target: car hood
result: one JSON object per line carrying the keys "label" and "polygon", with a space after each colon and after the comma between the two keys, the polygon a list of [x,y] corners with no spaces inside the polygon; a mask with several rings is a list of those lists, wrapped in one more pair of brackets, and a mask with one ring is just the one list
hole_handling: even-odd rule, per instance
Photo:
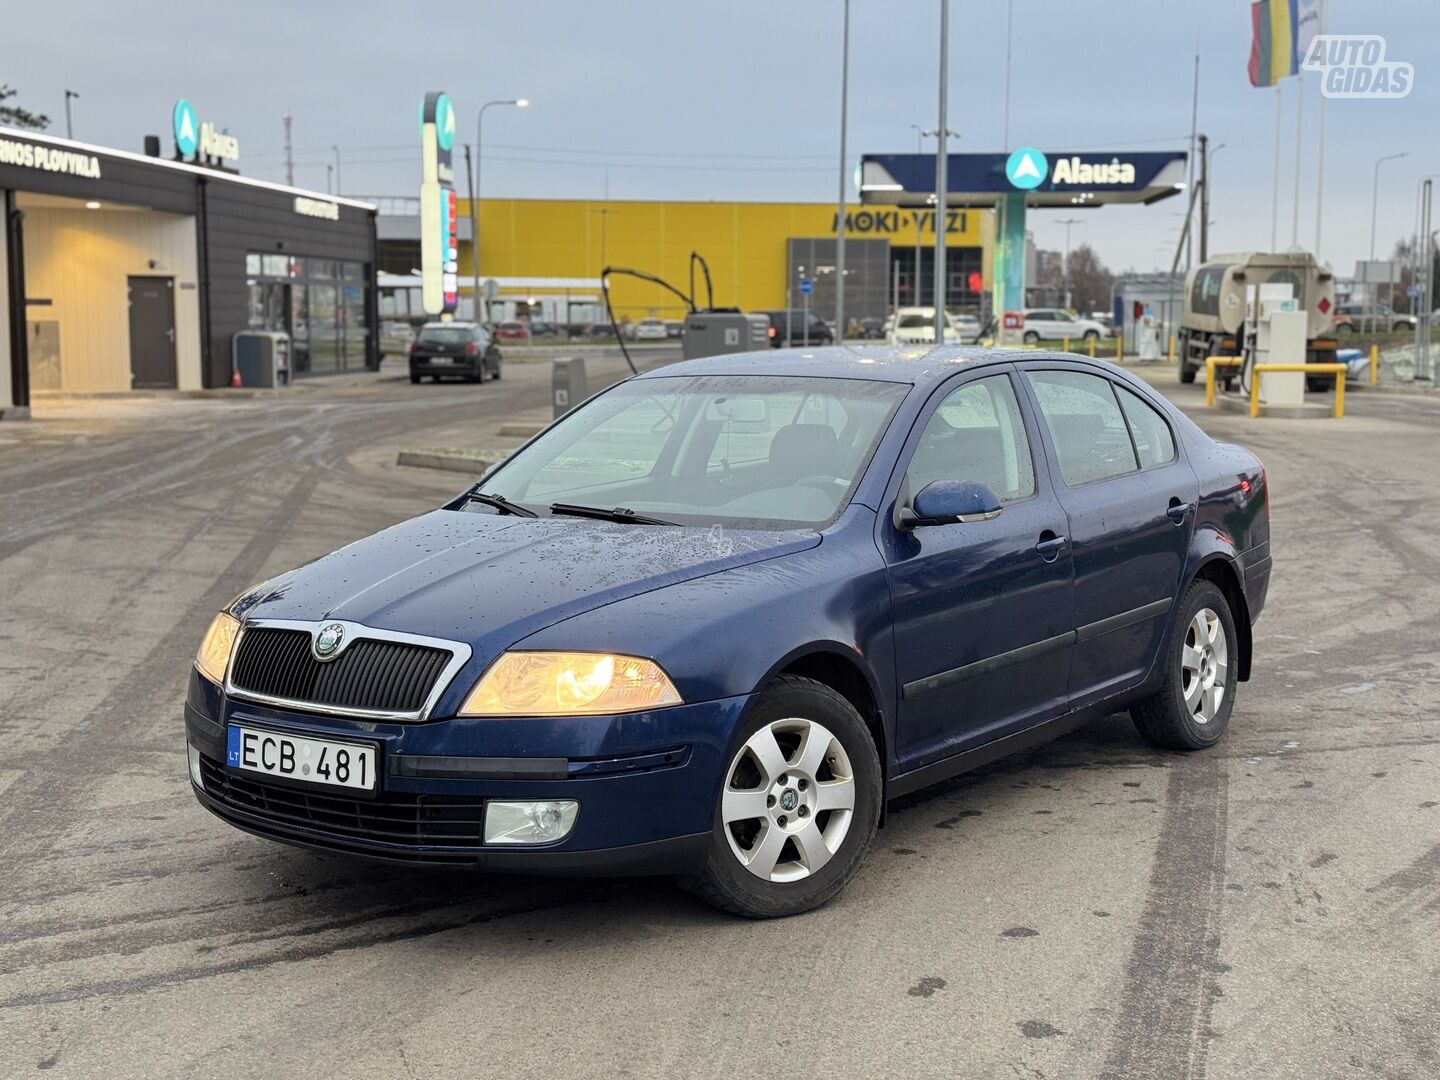
{"label": "car hood", "polygon": [[238,600],[232,611],[242,619],[345,620],[383,629],[468,642],[478,655],[492,655],[553,622],[644,592],[813,547],[821,541],[818,533],[630,525],[570,518],[526,518],[440,509],[372,535],[267,583]]}

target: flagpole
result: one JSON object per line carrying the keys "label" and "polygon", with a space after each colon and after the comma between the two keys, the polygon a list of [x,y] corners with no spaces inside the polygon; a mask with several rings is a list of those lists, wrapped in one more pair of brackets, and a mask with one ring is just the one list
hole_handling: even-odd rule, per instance
{"label": "flagpole", "polygon": [[[1325,111],[1326,99],[1323,82],[1324,74],[1322,69],[1320,76],[1322,81],[1320,102],[1317,161],[1316,212],[1315,258],[1317,266],[1321,263],[1321,241],[1323,218],[1323,197],[1325,130]],[[1327,21],[1325,9],[1321,6],[1319,34],[1325,34]]]}
{"label": "flagpole", "polygon": [[1276,95],[1276,126],[1274,142],[1274,157],[1272,203],[1272,222],[1270,250],[1274,252],[1278,243],[1278,206],[1280,175],[1280,159],[1282,96],[1283,84],[1278,81],[1275,83]]}
{"label": "flagpole", "polygon": [[1298,250],[1298,231],[1301,185],[1301,157],[1303,129],[1304,73],[1296,74],[1297,83],[1296,157],[1295,162],[1294,201],[1292,208],[1292,250]]}

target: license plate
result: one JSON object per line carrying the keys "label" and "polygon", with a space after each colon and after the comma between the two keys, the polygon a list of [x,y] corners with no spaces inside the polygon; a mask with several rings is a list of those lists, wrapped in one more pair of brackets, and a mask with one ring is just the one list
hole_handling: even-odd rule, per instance
{"label": "license plate", "polygon": [[376,748],[371,745],[329,741],[231,725],[228,729],[227,765],[233,768],[315,784],[373,791],[376,781]]}
{"label": "license plate", "polygon": [[448,356],[432,356],[429,361],[431,365],[449,365],[453,363],[453,358]]}

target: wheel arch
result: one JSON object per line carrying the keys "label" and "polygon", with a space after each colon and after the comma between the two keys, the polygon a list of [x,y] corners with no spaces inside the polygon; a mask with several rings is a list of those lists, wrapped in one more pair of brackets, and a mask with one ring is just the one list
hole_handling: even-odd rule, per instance
{"label": "wheel arch", "polygon": [[856,651],[833,642],[816,642],[794,650],[769,670],[757,687],[757,692],[779,675],[791,675],[811,679],[830,688],[847,700],[861,716],[874,741],[881,766],[882,797],[880,825],[885,823],[886,792],[890,773],[889,740],[881,694],[873,672]]}
{"label": "wheel arch", "polygon": [[1215,585],[1226,598],[1236,628],[1238,657],[1238,681],[1247,681],[1250,677],[1252,653],[1252,630],[1248,604],[1239,573],[1231,559],[1217,552],[1203,561],[1197,569],[1192,580],[1206,580]]}

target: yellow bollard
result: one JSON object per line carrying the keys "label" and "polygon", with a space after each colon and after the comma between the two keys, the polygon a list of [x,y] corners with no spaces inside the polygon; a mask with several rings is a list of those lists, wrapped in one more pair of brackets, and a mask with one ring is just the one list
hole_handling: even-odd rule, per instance
{"label": "yellow bollard", "polygon": [[1176,337],[1172,334],[1169,338],[1169,362],[1173,365],[1176,361]]}
{"label": "yellow bollard", "polygon": [[1251,418],[1259,417],[1260,403],[1260,373],[1251,367],[1250,400],[1249,414]]}
{"label": "yellow bollard", "polygon": [[1062,338],[1062,351],[1068,353],[1070,350],[1069,338],[1066,336]]}
{"label": "yellow bollard", "polygon": [[1345,374],[1341,373],[1336,375],[1333,413],[1334,419],[1343,419],[1344,413]]}
{"label": "yellow bollard", "polygon": [[1372,386],[1378,384],[1378,374],[1379,352],[1378,344],[1372,344],[1370,351],[1369,382]]}
{"label": "yellow bollard", "polygon": [[1092,335],[1088,340],[1088,350],[1090,358],[1096,358],[1096,338]]}
{"label": "yellow bollard", "polygon": [[1123,363],[1123,335],[1117,335],[1116,342],[1116,363]]}

